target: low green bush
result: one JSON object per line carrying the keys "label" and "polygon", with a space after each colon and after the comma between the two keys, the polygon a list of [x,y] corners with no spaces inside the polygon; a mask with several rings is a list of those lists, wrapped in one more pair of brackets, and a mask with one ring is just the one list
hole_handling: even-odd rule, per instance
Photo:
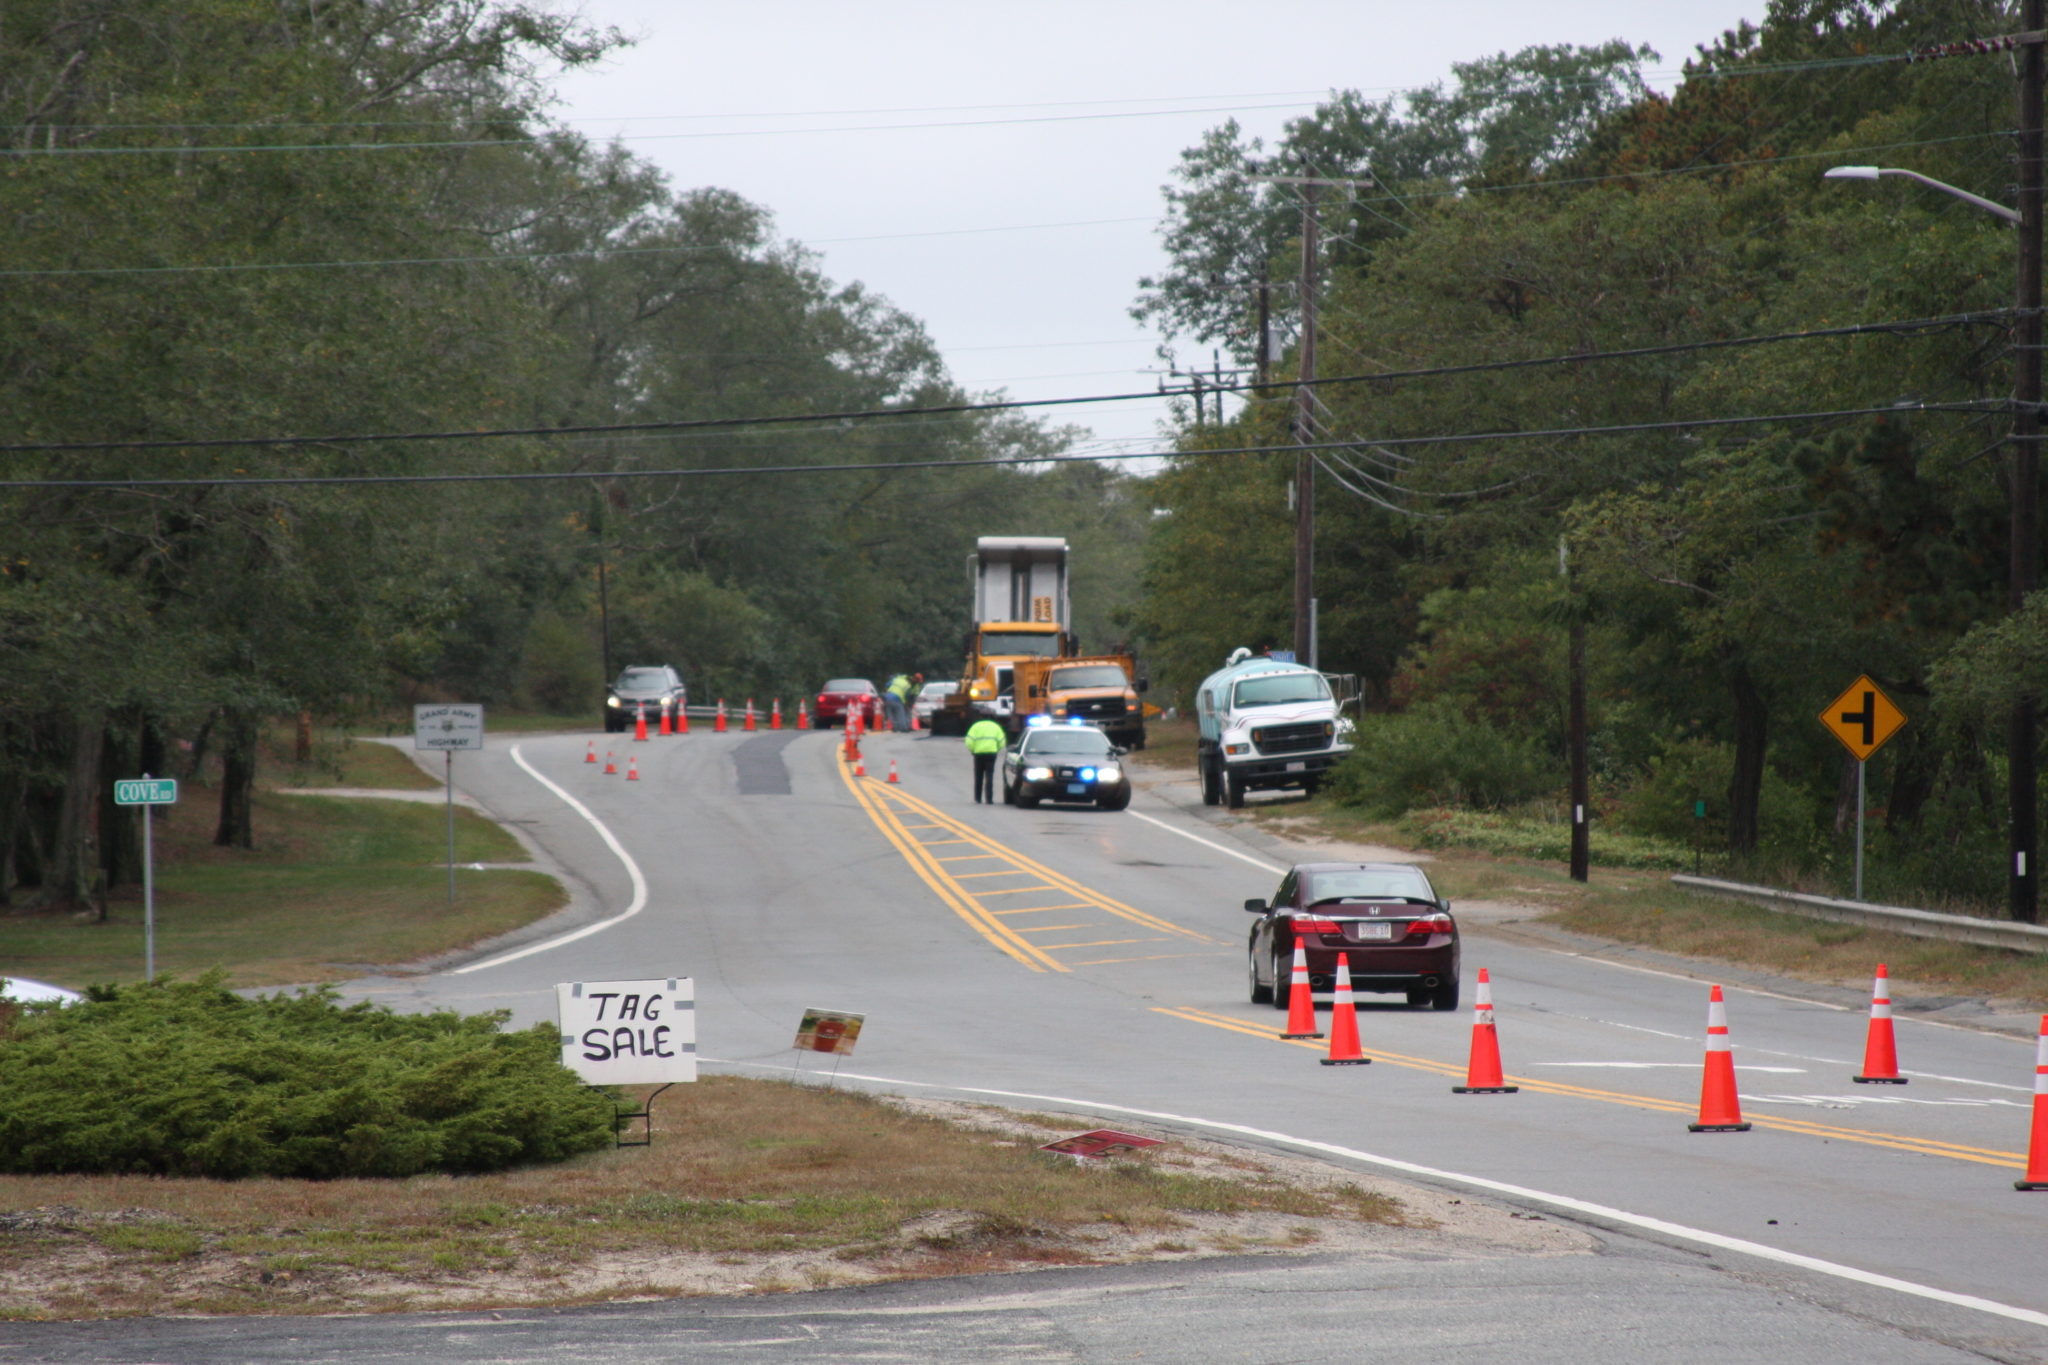
{"label": "low green bush", "polygon": [[[1571,825],[1561,813],[1555,818],[1539,818],[1520,813],[1483,812],[1448,808],[1434,808],[1410,812],[1396,824],[1406,840],[1423,849],[1468,849],[1499,857],[1568,863],[1570,857]],[[1695,862],[1691,849],[1671,841],[1615,831],[1595,822],[1588,832],[1589,859],[1595,867],[1656,870],[1691,871]]]}
{"label": "low green bush", "polygon": [[237,1178],[261,1176],[322,1179],[480,1172],[565,1158],[612,1141],[614,1105],[610,1093],[590,1088],[561,1064],[554,1027],[502,1033],[503,1012],[465,1016],[449,1011],[404,1016],[367,1003],[343,1006],[328,988],[258,999],[236,996],[213,973],[195,982],[164,982],[96,989],[86,1003],[22,1016],[0,1044],[0,1170],[8,1173],[143,1174]]}
{"label": "low green bush", "polygon": [[1514,805],[1565,785],[1564,767],[1536,743],[1448,709],[1429,708],[1388,715],[1368,715],[1359,722],[1351,753],[1331,774],[1326,787],[1339,804],[1360,808],[1373,818],[1392,819],[1411,809],[1453,805],[1492,808]]}

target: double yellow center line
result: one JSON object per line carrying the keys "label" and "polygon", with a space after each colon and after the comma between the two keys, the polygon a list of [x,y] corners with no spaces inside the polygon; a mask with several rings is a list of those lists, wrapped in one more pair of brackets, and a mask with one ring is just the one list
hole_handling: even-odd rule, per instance
{"label": "double yellow center line", "polygon": [[[923,881],[960,917],[1002,951],[1036,972],[1069,972],[1073,967],[1189,955],[1189,945],[1224,946],[1224,941],[1181,926],[1108,897],[1016,851],[895,785],[853,776],[849,766],[841,762],[840,773],[856,800]],[[1070,962],[1053,954],[1089,954]]]}
{"label": "double yellow center line", "polygon": [[[844,782],[877,827],[945,904],[998,948],[1035,972],[1067,972],[1078,966],[1193,955],[1210,956],[1227,942],[1180,926],[1096,892],[1005,845],[895,785],[853,776],[850,765],[838,763]],[[2023,1154],[1935,1140],[1851,1129],[1790,1117],[1747,1115],[1755,1127],[2015,1169],[2026,1166]],[[1693,1115],[1694,1107],[1684,1102],[1513,1075],[1506,1079],[1526,1091],[1681,1115]],[[1161,1007],[1155,1013],[1292,1047],[1321,1051],[1325,1045],[1312,1040],[1284,1040],[1270,1026],[1197,1007]],[[1369,1048],[1374,1061],[1462,1081],[1463,1066]],[[1091,953],[1068,963],[1053,954]],[[1066,941],[1044,942],[1052,934],[1066,935]]]}
{"label": "double yellow center line", "polygon": [[[1758,1115],[1747,1111],[1743,1117],[1758,1127],[2015,1169],[2024,1168],[2024,1154],[1934,1140],[1846,1128],[1787,1117]],[[1694,1115],[1695,1107],[1684,1102],[1567,1084],[1521,1076],[1509,1076],[1504,1079],[1526,1091],[1617,1104],[1659,1112]],[[1317,1041],[1280,1039],[1273,1029],[1235,1017],[1196,1008],[1155,1007],[1155,1012],[1185,1021],[1318,1051],[1326,1045]],[[1368,1047],[1365,1051],[1374,1061],[1462,1080],[1467,1076],[1463,1067]]]}

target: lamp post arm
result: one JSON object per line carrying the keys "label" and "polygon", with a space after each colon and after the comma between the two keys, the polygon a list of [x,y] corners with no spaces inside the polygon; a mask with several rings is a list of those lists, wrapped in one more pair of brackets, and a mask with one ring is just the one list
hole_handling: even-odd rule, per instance
{"label": "lamp post arm", "polygon": [[1993,214],[2013,224],[2022,222],[2022,215],[2017,211],[1964,190],[1910,170],[1890,168],[1880,168],[1880,174],[1904,176],[1924,185],[1944,192]]}
{"label": "lamp post arm", "polygon": [[1881,176],[1902,176],[1955,197],[2016,225],[2023,220],[2020,212],[1962,189],[1909,169],[1871,166],[1838,166],[1824,172],[1824,178],[1845,179],[1875,179]]}

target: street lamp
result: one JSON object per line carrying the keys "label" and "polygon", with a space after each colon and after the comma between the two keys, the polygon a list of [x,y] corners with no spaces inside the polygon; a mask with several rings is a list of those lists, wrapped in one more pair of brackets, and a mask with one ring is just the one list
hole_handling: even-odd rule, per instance
{"label": "street lamp", "polygon": [[[2020,210],[2015,210],[1908,169],[1868,166],[1838,166],[1825,171],[1825,178],[1874,180],[1887,175],[1902,176],[1962,200],[2019,227],[2018,250],[2010,508],[2008,612],[2017,613],[2037,584],[2040,409],[2042,394],[2042,52],[2036,44],[2025,54],[2021,86],[2018,157]],[[2025,923],[2038,922],[2037,716],[2032,697],[2017,700],[2009,717],[2007,750],[2010,829],[2008,900],[2011,919]],[[2028,0],[2028,14],[2039,19],[2043,0]]]}
{"label": "street lamp", "polygon": [[2019,212],[1956,187],[1908,169],[1870,166],[1837,166],[1826,171],[1823,178],[1842,179],[1875,180],[1882,176],[1902,176],[1955,197],[2015,224],[2022,223],[2022,216]]}

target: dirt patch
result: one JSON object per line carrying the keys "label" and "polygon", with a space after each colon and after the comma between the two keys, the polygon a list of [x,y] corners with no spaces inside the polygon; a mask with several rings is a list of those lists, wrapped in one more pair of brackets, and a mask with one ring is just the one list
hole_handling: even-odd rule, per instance
{"label": "dirt patch", "polygon": [[[67,1207],[16,1210],[0,1219],[0,1319],[76,1319],[120,1315],[330,1313],[523,1307],[704,1295],[762,1294],[940,1276],[1251,1254],[1333,1253],[1373,1260],[1575,1254],[1593,1250],[1593,1238],[1564,1224],[1304,1158],[1176,1136],[1145,1158],[1178,1173],[1343,1193],[1359,1217],[1179,1211],[1168,1226],[1030,1227],[954,1210],[924,1214],[864,1244],[762,1253],[680,1253],[660,1248],[553,1258],[507,1241],[503,1254],[442,1274],[396,1273],[373,1263],[294,1265],[188,1230],[182,1219],[153,1210],[88,1211]],[[1073,1133],[1005,1110],[947,1101],[896,1098],[896,1107],[1034,1147]],[[1101,1179],[1116,1179],[1116,1157],[1094,1166]]]}

